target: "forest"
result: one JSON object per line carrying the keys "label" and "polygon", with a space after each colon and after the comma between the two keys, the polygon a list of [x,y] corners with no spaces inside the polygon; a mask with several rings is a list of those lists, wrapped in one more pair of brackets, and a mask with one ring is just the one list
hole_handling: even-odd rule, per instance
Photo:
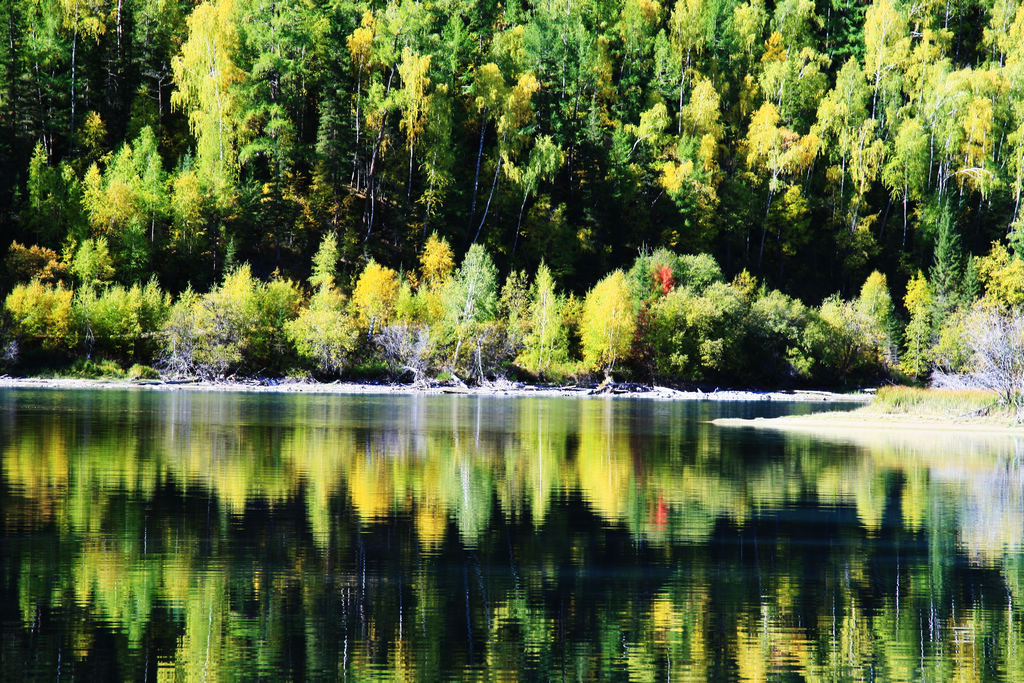
{"label": "forest", "polygon": [[618,0],[363,2],[339,0],[0,0],[0,61],[0,226],[1,368],[15,372],[74,362],[180,375],[293,374],[482,379],[510,374],[547,380],[614,372],[645,381],[839,384],[971,370],[978,327],[1024,303],[1024,8],[1012,0],[921,2],[818,0]]}

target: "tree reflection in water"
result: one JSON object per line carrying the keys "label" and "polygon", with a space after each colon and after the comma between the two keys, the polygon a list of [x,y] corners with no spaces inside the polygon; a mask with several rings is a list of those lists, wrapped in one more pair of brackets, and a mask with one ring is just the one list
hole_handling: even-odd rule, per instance
{"label": "tree reflection in water", "polygon": [[264,677],[501,678],[761,679],[793,674],[808,678],[1023,678],[1024,480],[1019,438],[1006,437],[834,434],[826,438],[719,429],[702,421],[721,412],[745,414],[763,407],[637,401],[423,397],[347,397],[124,392],[14,391],[0,392],[0,510],[3,522],[0,668],[34,677],[63,675],[205,679]]}

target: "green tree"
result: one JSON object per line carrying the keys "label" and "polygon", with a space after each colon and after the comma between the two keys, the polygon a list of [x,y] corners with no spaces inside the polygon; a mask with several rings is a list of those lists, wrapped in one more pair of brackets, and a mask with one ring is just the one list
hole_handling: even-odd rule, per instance
{"label": "green tree", "polygon": [[481,244],[473,244],[467,252],[459,268],[447,285],[443,294],[445,335],[453,342],[454,347],[449,366],[454,372],[459,366],[463,347],[467,340],[478,335],[483,324],[493,319],[497,304],[497,271],[487,250]]}
{"label": "green tree", "polygon": [[542,377],[551,372],[557,372],[568,360],[568,340],[564,317],[564,298],[557,293],[552,275],[543,260],[539,266],[530,292],[529,315],[528,319],[529,331],[525,338],[523,349],[516,362],[535,375]]}
{"label": "green tree", "polygon": [[100,237],[94,240],[89,238],[80,244],[71,263],[71,271],[83,287],[94,289],[114,278],[115,271],[106,238]]}

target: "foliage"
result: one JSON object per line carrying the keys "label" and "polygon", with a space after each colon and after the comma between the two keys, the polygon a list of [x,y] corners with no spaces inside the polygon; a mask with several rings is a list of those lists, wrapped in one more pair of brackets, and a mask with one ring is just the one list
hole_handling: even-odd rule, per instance
{"label": "foliage", "polygon": [[584,302],[580,327],[581,331],[583,361],[589,369],[602,371],[609,376],[617,364],[627,360],[636,327],[636,313],[625,275],[621,270],[617,270],[604,278],[588,293]]}
{"label": "foliage", "polygon": [[450,370],[457,372],[462,370],[462,350],[468,343],[475,355],[467,369],[480,375],[480,364],[485,325],[495,314],[498,301],[497,282],[497,270],[485,247],[475,243],[469,249],[459,268],[447,283],[442,294],[443,307],[442,332],[444,343],[453,347],[451,358],[448,364]]}
{"label": "foliage", "polygon": [[393,315],[399,287],[398,274],[392,269],[382,266],[372,259],[361,273],[352,293],[352,304],[361,327],[367,331],[368,335],[372,338],[376,330],[386,325]]}
{"label": "foliage", "polygon": [[315,294],[307,307],[302,308],[297,317],[284,324],[284,330],[300,358],[312,363],[322,373],[336,376],[344,370],[350,355],[357,345],[358,331],[355,322],[349,314],[343,297],[334,289],[323,289]]}
{"label": "foliage", "polygon": [[26,282],[36,279],[43,283],[50,284],[66,280],[68,273],[66,264],[61,261],[58,255],[54,250],[36,245],[27,248],[15,241],[10,244],[4,263],[9,281],[13,283]]}
{"label": "foliage", "polygon": [[564,318],[565,298],[557,293],[552,275],[543,260],[538,267],[536,275],[530,291],[527,323],[528,331],[523,341],[523,350],[515,361],[522,367],[538,377],[543,377],[564,367],[568,360],[568,347],[567,326]]}
{"label": "foliage", "polygon": [[933,296],[929,285],[921,272],[909,283],[904,303],[910,315],[910,319],[905,332],[905,351],[902,362],[902,368],[907,374],[917,377],[924,375],[930,366],[933,328],[932,318]]}
{"label": "foliage", "polygon": [[55,286],[45,285],[38,280],[34,280],[27,284],[16,285],[5,300],[4,308],[11,321],[11,333],[18,342],[23,352],[35,348],[52,353],[64,354],[74,348],[78,340],[78,330],[74,323],[72,307],[73,292],[59,284]]}
{"label": "foliage", "polygon": [[[513,307],[498,313],[501,278],[545,264],[564,289],[579,296],[621,267],[638,315],[632,370],[750,378],[757,343],[772,344],[764,377],[841,377],[809,348],[829,348],[818,305],[836,291],[848,298],[869,273],[875,282],[854,308],[890,291],[890,311],[828,312],[834,321],[860,319],[884,370],[900,367],[922,378],[936,360],[934,344],[953,349],[958,320],[981,291],[1007,311],[1024,304],[1021,258],[1024,180],[1024,35],[1014,2],[911,6],[886,0],[864,3],[649,1],[508,5],[220,0],[59,1],[9,4],[3,17],[10,37],[0,49],[0,158],[8,172],[0,182],[0,246],[7,255],[4,291],[35,278],[93,289],[140,286],[154,277],[171,293],[219,291],[240,262],[255,272],[351,295],[355,318],[368,332],[407,322],[429,327],[435,364],[466,373],[490,323],[502,340],[496,368],[527,350],[531,324]],[[249,341],[203,343],[215,373],[281,369],[292,351],[279,329],[299,312],[295,288],[283,285],[252,298],[254,326]],[[742,313],[727,336],[706,319],[687,333],[667,308],[691,313],[710,289],[746,271],[758,286],[739,287]],[[485,251],[494,269],[493,301],[465,290],[466,273],[454,266],[469,244]],[[577,361],[585,329],[568,327],[566,362],[522,356],[529,372]],[[920,271],[932,296],[928,316],[901,305],[908,281],[920,290]],[[677,360],[652,357],[653,315],[662,298],[688,290],[659,313],[657,345]],[[707,348],[669,350],[666,339],[681,333]],[[199,328],[224,328],[203,304]],[[754,304],[775,316],[759,329]],[[901,363],[900,341],[910,339],[915,350]]]}
{"label": "foliage", "polygon": [[133,284],[129,289],[116,284],[97,294],[89,288],[79,290],[74,302],[75,315],[93,353],[106,358],[128,361],[136,359],[148,360],[152,357],[158,346],[156,339],[157,332],[162,328],[169,306],[169,299],[159,288],[155,281],[151,280],[144,288]]}
{"label": "foliage", "polygon": [[76,251],[71,264],[71,271],[82,286],[88,288],[95,288],[111,280],[115,273],[107,241],[104,237],[94,239],[87,239],[83,241]]}

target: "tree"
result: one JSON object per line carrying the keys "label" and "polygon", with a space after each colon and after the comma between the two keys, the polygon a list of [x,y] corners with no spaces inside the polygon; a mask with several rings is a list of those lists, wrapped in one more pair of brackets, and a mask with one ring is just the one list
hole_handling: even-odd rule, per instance
{"label": "tree", "polygon": [[345,299],[335,288],[336,271],[338,259],[337,239],[333,233],[328,233],[323,239],[313,259],[312,273],[309,281],[314,288],[314,293],[307,306],[301,308],[295,318],[283,324],[285,333],[294,346],[299,357],[314,364],[320,372],[333,375],[339,374],[344,370],[349,356],[356,347],[358,340],[358,328],[348,312]]}
{"label": "tree", "polygon": [[564,162],[564,156],[561,150],[554,142],[550,136],[542,135],[537,138],[530,152],[525,168],[517,169],[510,165],[508,173],[523,190],[523,198],[520,206],[512,248],[513,255],[519,239],[522,222],[523,212],[530,194],[536,192],[539,184],[542,180],[549,179],[557,172]]}
{"label": "tree", "polygon": [[528,319],[529,331],[524,341],[524,347],[516,362],[537,376],[545,376],[549,371],[554,371],[568,360],[568,346],[567,331],[563,317],[564,299],[556,291],[554,281],[549,269],[542,260],[538,268],[530,293],[529,315]]}
{"label": "tree", "polygon": [[993,306],[981,306],[973,311],[966,323],[972,355],[972,371],[969,376],[971,382],[999,393],[1006,403],[1015,407],[1017,423],[1024,419],[1024,317],[1019,310],[1002,311]]}
{"label": "tree", "polygon": [[493,318],[497,303],[497,271],[486,249],[481,244],[472,244],[458,270],[446,286],[444,294],[444,325],[447,337],[455,343],[449,367],[454,371],[459,365],[463,345],[469,337],[479,332],[481,324]]}
{"label": "tree", "polygon": [[947,314],[959,303],[964,271],[963,256],[961,251],[959,235],[956,230],[948,204],[943,204],[939,210],[937,239],[935,245],[933,261],[929,274],[929,280],[934,292],[937,318],[937,323],[941,325]]}
{"label": "tree", "polygon": [[400,99],[403,115],[400,124],[406,135],[406,139],[409,150],[409,166],[407,186],[407,199],[411,199],[414,152],[415,145],[427,126],[426,115],[430,110],[428,102],[427,90],[430,85],[429,74],[431,55],[417,56],[407,46],[402,53],[402,60],[398,67],[403,86]]}
{"label": "tree", "polygon": [[5,300],[4,307],[12,322],[13,337],[33,346],[37,346],[46,352],[66,352],[72,349],[77,342],[78,336],[72,313],[73,292],[59,284],[55,287],[44,285],[37,279],[29,283],[15,286]]}
{"label": "tree", "polygon": [[894,318],[893,303],[889,292],[886,276],[874,270],[864,282],[856,303],[856,311],[866,322],[864,334],[877,355],[877,361],[887,368],[894,366],[897,359],[897,340],[893,338]]}
{"label": "tree", "polygon": [[[864,70],[871,84],[873,94],[872,98],[871,117],[878,118],[880,114],[884,115],[884,109],[889,97],[898,87],[897,77],[900,69],[909,55],[910,45],[905,18],[889,0],[875,0],[865,15],[864,36],[865,46]],[[878,105],[883,104],[883,111],[879,112]]]}
{"label": "tree", "polygon": [[624,273],[619,269],[604,278],[588,293],[584,302],[581,324],[581,337],[584,362],[588,368],[602,371],[609,377],[615,367],[616,363],[627,359],[636,327],[636,313]]}
{"label": "tree", "polygon": [[188,34],[179,54],[172,61],[173,78],[177,88],[171,96],[171,105],[187,113],[191,131],[196,141],[196,167],[201,181],[220,205],[227,205],[233,198],[237,168],[237,139],[238,129],[236,96],[232,88],[242,77],[232,58],[238,39],[233,13],[235,8],[234,0],[207,0],[195,8],[187,20]]}
{"label": "tree", "polygon": [[83,287],[94,289],[108,282],[114,277],[115,271],[109,251],[108,243],[105,237],[100,237],[94,240],[90,239],[83,241],[77,250],[71,264],[71,271]]}
{"label": "tree", "polygon": [[71,53],[71,59],[70,122],[69,139],[74,140],[75,124],[77,69],[78,61],[77,56],[79,35],[90,38],[96,41],[106,32],[106,3],[102,0],[60,0],[60,4],[64,26],[72,31],[73,35]]}
{"label": "tree", "polygon": [[371,259],[362,272],[352,293],[352,304],[356,312],[359,324],[367,330],[368,336],[372,339],[376,331],[388,323],[393,314],[399,283],[397,273],[393,269],[382,266]]}
{"label": "tree", "polygon": [[905,372],[914,377],[922,377],[930,369],[932,337],[932,317],[933,295],[923,274],[919,271],[914,279],[908,283],[904,304],[910,316],[905,335],[905,350],[901,365]]}
{"label": "tree", "polygon": [[908,222],[908,201],[920,198],[924,191],[929,173],[928,166],[929,138],[920,121],[915,118],[907,118],[900,122],[893,145],[892,151],[882,171],[881,178],[893,198],[901,199],[903,207],[903,234],[902,243],[905,247]]}
{"label": "tree", "polygon": [[435,231],[427,240],[420,257],[420,268],[422,283],[427,286],[439,286],[448,280],[454,268],[453,254],[448,242],[445,238],[439,238]]}
{"label": "tree", "polygon": [[310,285],[317,291],[328,290],[334,288],[337,274],[337,265],[339,257],[337,238],[334,233],[329,233],[324,236],[316,253],[313,258],[311,273],[309,280]]}

